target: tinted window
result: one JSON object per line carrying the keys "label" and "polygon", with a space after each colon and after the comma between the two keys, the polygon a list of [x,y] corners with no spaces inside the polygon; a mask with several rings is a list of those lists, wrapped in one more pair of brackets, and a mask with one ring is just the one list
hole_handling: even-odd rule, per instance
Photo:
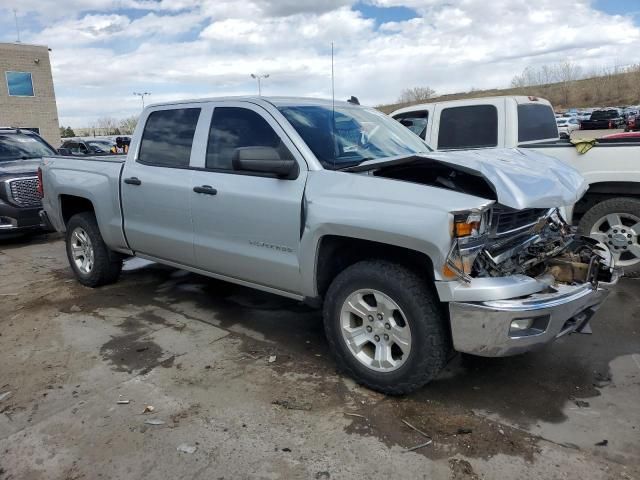
{"label": "tinted window", "polygon": [[201,108],[186,108],[184,109],[174,109],[158,111],[151,113],[146,123],[141,142],[139,157],[140,162],[157,165],[173,167],[185,167],[189,165],[192,143]]}
{"label": "tinted window", "polygon": [[277,134],[262,116],[249,109],[233,107],[215,107],[209,135],[206,159],[206,168],[214,169],[233,170],[232,162],[236,149],[244,147],[271,147],[278,150],[281,158],[292,158],[290,153]]}
{"label": "tinted window", "polygon": [[559,137],[555,120],[555,114],[550,106],[543,104],[523,104],[518,106],[518,141],[523,142]]}
{"label": "tinted window", "polygon": [[425,133],[428,121],[428,111],[422,111],[408,112],[395,115],[393,118],[398,121],[403,125],[408,128],[416,134],[423,138],[425,137]]}
{"label": "tinted window", "polygon": [[498,120],[497,109],[491,105],[468,106],[447,108],[442,111],[440,118],[438,149],[493,147],[497,146],[498,132]]}
{"label": "tinted window", "polygon": [[6,78],[9,96],[34,96],[33,86],[31,73],[25,72],[6,72]]}
{"label": "tinted window", "polygon": [[619,115],[617,111],[613,110],[604,110],[602,111],[596,111],[591,114],[591,120],[597,120],[617,118]]}

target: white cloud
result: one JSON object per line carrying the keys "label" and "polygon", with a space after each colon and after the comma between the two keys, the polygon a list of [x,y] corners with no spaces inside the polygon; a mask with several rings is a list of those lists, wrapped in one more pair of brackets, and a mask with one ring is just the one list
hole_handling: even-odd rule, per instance
{"label": "white cloud", "polygon": [[638,62],[636,52],[640,39],[640,29],[628,17],[608,15],[593,8],[590,1],[524,0],[368,0],[376,6],[406,6],[417,12],[419,17],[399,22],[366,20],[357,9],[353,0],[248,0],[241,3],[234,0],[69,0],[63,1],[19,0],[20,12],[37,11],[40,19],[46,18],[46,27],[37,31],[27,27],[22,40],[49,44],[53,49],[52,57],[61,121],[77,126],[99,116],[137,113],[139,100],[130,93],[140,89],[153,91],[152,100],[217,95],[255,93],[255,83],[248,75],[253,72],[271,74],[263,86],[266,94],[330,95],[330,43],[336,42],[336,94],[341,99],[354,94],[369,105],[394,101],[404,87],[428,84],[440,93],[479,88],[508,86],[510,79],[528,65],[548,64],[570,59],[585,69]]}

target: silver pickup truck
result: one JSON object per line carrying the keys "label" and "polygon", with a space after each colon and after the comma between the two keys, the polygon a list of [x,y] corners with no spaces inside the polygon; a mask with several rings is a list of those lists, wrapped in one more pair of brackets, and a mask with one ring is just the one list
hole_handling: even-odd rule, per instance
{"label": "silver pickup truck", "polygon": [[436,153],[406,128],[378,111],[347,103],[305,99],[257,97],[185,101],[151,106],[143,111],[127,157],[45,158],[40,171],[46,216],[57,231],[66,232],[66,248],[71,267],[80,283],[94,288],[117,280],[124,257],[133,255],[322,306],[326,336],[339,365],[361,383],[388,394],[408,393],[435,378],[454,350],[482,356],[505,356],[528,351],[571,332],[589,332],[589,320],[607,295],[602,286],[616,281],[610,253],[595,240],[575,236],[556,208],[574,204],[586,190],[586,182],[573,168],[536,152],[506,149]]}

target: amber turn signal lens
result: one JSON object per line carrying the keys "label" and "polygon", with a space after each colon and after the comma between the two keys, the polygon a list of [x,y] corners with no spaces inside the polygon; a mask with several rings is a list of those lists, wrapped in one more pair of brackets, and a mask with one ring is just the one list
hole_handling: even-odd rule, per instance
{"label": "amber turn signal lens", "polygon": [[478,231],[480,227],[480,222],[472,222],[468,223],[464,222],[455,222],[455,237],[463,237],[471,235],[474,229]]}

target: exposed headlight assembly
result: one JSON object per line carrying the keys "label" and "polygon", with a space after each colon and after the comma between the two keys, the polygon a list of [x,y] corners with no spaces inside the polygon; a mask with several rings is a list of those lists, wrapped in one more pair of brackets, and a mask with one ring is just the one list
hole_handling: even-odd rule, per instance
{"label": "exposed headlight assembly", "polygon": [[477,256],[484,247],[490,231],[490,209],[486,209],[457,212],[452,212],[453,217],[452,228],[452,245],[449,251],[443,270],[444,276],[451,278],[456,277],[466,282],[470,282],[472,269],[474,263]]}

